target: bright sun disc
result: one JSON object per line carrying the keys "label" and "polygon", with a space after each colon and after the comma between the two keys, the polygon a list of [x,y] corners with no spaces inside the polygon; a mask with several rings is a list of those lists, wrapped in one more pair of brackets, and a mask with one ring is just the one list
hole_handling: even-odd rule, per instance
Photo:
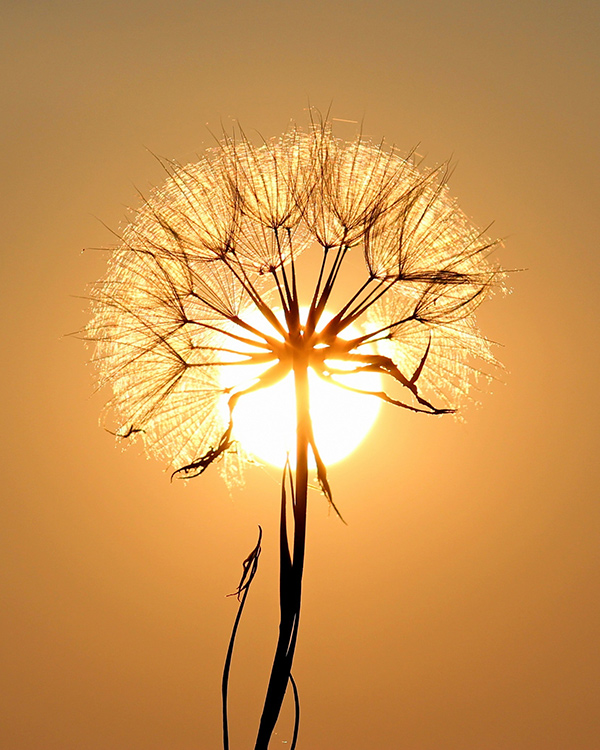
{"label": "bright sun disc", "polygon": [[[295,459],[296,429],[295,398],[293,373],[289,373],[285,379],[273,386],[243,396],[235,407],[233,437],[240,442],[245,450],[261,460],[280,467],[284,466],[288,453],[293,466]],[[380,406],[379,398],[349,391],[320,379],[313,370],[309,370],[310,409],[316,445],[325,464],[330,465],[343,459],[360,444],[377,418]],[[228,387],[235,383],[245,382],[264,371],[265,366],[233,365],[223,368],[222,385]],[[371,391],[381,391],[380,374],[364,372],[335,377],[338,381],[353,388]],[[361,334],[351,326],[344,332],[349,339]],[[335,361],[335,367],[341,369],[349,368],[348,363]],[[227,411],[227,397],[223,400],[224,416]],[[323,315],[323,324],[331,317]],[[315,463],[310,456],[311,466]]]}

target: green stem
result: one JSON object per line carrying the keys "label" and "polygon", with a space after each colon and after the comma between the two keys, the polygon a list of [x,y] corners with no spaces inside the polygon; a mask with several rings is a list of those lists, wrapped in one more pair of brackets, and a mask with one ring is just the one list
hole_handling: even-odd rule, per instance
{"label": "green stem", "polygon": [[293,497],[293,555],[291,559],[287,534],[285,502],[282,502],[280,549],[280,616],[279,635],[272,669],[254,750],[267,750],[277,721],[290,679],[291,668],[296,645],[300,611],[302,579],[305,549],[308,482],[308,451],[311,428],[309,407],[308,369],[306,357],[297,357],[294,367],[297,421],[296,467]]}

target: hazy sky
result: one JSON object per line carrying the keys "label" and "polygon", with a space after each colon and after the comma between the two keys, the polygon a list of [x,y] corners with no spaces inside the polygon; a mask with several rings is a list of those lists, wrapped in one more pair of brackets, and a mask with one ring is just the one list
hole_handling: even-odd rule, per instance
{"label": "hazy sky", "polygon": [[[220,747],[220,677],[236,603],[224,596],[234,589],[260,522],[265,530],[264,551],[239,638],[231,683],[232,748],[252,747],[277,631],[277,471],[250,471],[245,490],[229,493],[215,470],[190,484],[170,483],[163,466],[133,450],[121,452],[97,421],[107,394],[94,394],[88,351],[68,334],[86,322],[86,285],[102,276],[108,246],[140,192],[163,180],[162,168],[148,151],[186,162],[212,144],[212,133],[237,121],[267,137],[280,133],[292,119],[305,124],[309,102],[341,119],[363,120],[365,135],[419,151],[431,167],[451,156],[457,166],[450,185],[473,222],[506,239],[501,262],[512,270],[512,294],[485,303],[479,318],[507,371],[461,422],[383,410],[371,435],[351,459],[331,469],[331,481],[348,526],[342,526],[316,492],[310,499],[305,595],[294,673],[303,699],[299,750],[595,750],[600,746],[599,643],[600,515],[597,480],[599,115],[600,9],[594,2],[274,2],[5,2],[0,29],[3,112],[0,122],[2,165],[3,444],[4,486],[0,523],[1,657],[0,746],[5,750],[206,750]],[[287,710],[272,748],[289,747],[291,720]]]}

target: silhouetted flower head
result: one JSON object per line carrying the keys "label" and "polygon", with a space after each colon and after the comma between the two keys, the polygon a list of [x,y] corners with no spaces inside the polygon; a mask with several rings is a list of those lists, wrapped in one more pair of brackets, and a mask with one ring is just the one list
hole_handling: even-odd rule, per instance
{"label": "silhouetted flower head", "polygon": [[[474,313],[500,275],[487,259],[494,244],[471,225],[448,193],[446,168],[423,170],[393,150],[358,137],[350,143],[335,139],[328,123],[317,123],[306,133],[294,127],[279,138],[254,147],[245,136],[227,137],[195,165],[165,163],[169,176],[164,186],[152,193],[123,232],[105,277],[93,291],[93,318],[85,334],[95,342],[95,359],[101,384],[109,384],[114,395],[109,408],[120,437],[140,436],[148,448],[185,475],[197,475],[218,458],[241,454],[231,435],[236,403],[248,393],[271,385],[287,375],[299,356],[323,379],[339,383],[339,361],[354,370],[380,373],[391,386],[371,396],[414,411],[438,414],[454,410],[464,401],[482,366],[495,364],[488,342],[476,328]],[[336,308],[331,308],[332,292],[347,259],[361,259],[362,279]],[[222,372],[233,363],[261,364],[265,368],[262,374],[225,387]],[[313,282],[300,289],[299,270],[304,263]],[[346,334],[350,324],[361,331],[360,336]],[[309,309],[303,319],[300,306]]]}

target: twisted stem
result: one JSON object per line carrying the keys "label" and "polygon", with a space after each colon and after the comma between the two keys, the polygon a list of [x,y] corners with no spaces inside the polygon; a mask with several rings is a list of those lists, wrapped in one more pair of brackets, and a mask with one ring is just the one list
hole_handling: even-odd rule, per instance
{"label": "twisted stem", "polygon": [[282,490],[280,549],[280,615],[279,636],[254,750],[267,750],[291,677],[291,670],[297,639],[301,599],[301,589],[305,550],[308,479],[308,452],[311,430],[309,407],[308,364],[306,356],[300,356],[300,351],[294,362],[297,425],[296,468],[292,489],[293,531],[292,555],[290,549],[287,530],[286,495]]}
{"label": "twisted stem", "polygon": [[231,596],[237,596],[239,605],[228,647],[224,668],[222,682],[222,710],[223,744],[224,750],[229,750],[228,695],[229,677],[235,641],[237,632],[251,584],[256,574],[258,567],[258,561],[261,551],[262,529],[259,525],[258,543],[243,563],[243,573],[237,589]]}

